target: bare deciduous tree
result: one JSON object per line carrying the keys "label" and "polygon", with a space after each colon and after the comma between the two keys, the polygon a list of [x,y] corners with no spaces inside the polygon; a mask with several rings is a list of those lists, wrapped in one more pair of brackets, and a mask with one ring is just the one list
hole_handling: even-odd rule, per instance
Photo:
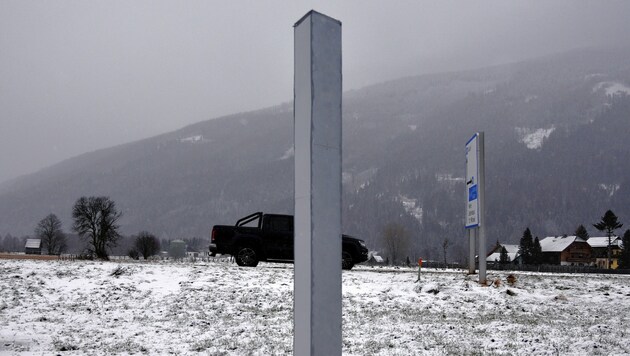
{"label": "bare deciduous tree", "polygon": [[152,256],[160,252],[160,243],[158,239],[152,234],[146,231],[141,231],[138,235],[135,240],[135,247],[138,252],[142,255],[145,260]]}
{"label": "bare deciduous tree", "polygon": [[450,242],[448,238],[444,238],[442,245],[443,253],[445,267],[446,269],[447,261],[447,250],[450,245]]}
{"label": "bare deciduous tree", "polygon": [[24,245],[21,243],[20,238],[13,236],[9,233],[10,234],[5,235],[0,250],[8,252],[16,252],[23,251]]}
{"label": "bare deciduous tree", "polygon": [[67,248],[66,241],[66,237],[62,230],[62,223],[55,214],[49,214],[39,222],[35,230],[35,234],[42,242],[43,247],[47,249],[49,255],[58,255],[64,252]]}
{"label": "bare deciduous tree", "polygon": [[74,223],[73,228],[80,236],[88,241],[90,252],[95,254],[97,258],[108,260],[107,248],[115,246],[117,241],[120,236],[117,223],[122,214],[116,210],[115,203],[107,197],[82,197],[78,199],[73,208],[73,214]]}
{"label": "bare deciduous tree", "polygon": [[390,223],[385,226],[383,232],[382,239],[388,254],[391,258],[390,262],[394,264],[398,263],[400,258],[407,252],[410,244],[410,238],[409,234],[404,227],[396,223]]}

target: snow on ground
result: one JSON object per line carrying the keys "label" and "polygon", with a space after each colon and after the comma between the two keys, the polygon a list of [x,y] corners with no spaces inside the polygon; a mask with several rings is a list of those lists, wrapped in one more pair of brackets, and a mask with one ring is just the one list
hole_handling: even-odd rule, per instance
{"label": "snow on ground", "polygon": [[[258,268],[243,268],[227,263],[134,263],[0,260],[0,354],[49,355],[156,354],[263,355],[290,354],[292,350],[293,265],[261,263]],[[630,353],[630,276],[515,273],[517,281],[513,286],[506,285],[507,272],[490,272],[488,276],[493,285],[486,288],[475,282],[477,276],[466,276],[462,271],[424,270],[420,283],[414,283],[418,274],[412,269],[359,267],[343,273],[343,355],[423,355],[470,354],[509,355],[621,355]]]}

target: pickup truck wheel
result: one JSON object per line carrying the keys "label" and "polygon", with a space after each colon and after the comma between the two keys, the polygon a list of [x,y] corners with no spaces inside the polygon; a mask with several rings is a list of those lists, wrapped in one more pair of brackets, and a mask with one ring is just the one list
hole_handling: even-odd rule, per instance
{"label": "pickup truck wheel", "polygon": [[236,263],[240,266],[252,267],[256,267],[259,261],[255,248],[244,246],[239,248],[235,257]]}
{"label": "pickup truck wheel", "polygon": [[349,252],[345,251],[343,251],[342,254],[342,269],[347,270],[351,270],[354,265],[353,259],[351,254]]}

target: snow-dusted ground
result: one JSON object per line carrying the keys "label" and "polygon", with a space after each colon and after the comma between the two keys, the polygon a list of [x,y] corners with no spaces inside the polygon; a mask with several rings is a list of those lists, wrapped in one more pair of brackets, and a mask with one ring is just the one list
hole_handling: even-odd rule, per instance
{"label": "snow-dusted ground", "polygon": [[[258,268],[243,268],[227,263],[133,263],[0,260],[0,354],[64,355],[103,354],[167,354],[258,355],[290,354],[292,350],[293,265],[261,263]],[[424,270],[421,283],[413,283],[418,278],[415,269],[404,269],[359,267],[343,273],[343,355],[441,355],[445,354],[600,355],[630,354],[630,276],[516,273],[516,284],[510,287],[505,280],[508,273],[489,272],[489,281],[501,281],[485,288],[475,282],[476,276],[467,276],[461,271]]]}

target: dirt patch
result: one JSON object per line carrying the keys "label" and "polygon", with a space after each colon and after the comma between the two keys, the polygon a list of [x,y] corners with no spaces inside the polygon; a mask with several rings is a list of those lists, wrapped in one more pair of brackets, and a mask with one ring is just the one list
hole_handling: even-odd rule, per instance
{"label": "dirt patch", "polygon": [[38,255],[16,254],[6,254],[0,253],[0,259],[11,259],[32,260],[58,260],[60,256],[48,255]]}

